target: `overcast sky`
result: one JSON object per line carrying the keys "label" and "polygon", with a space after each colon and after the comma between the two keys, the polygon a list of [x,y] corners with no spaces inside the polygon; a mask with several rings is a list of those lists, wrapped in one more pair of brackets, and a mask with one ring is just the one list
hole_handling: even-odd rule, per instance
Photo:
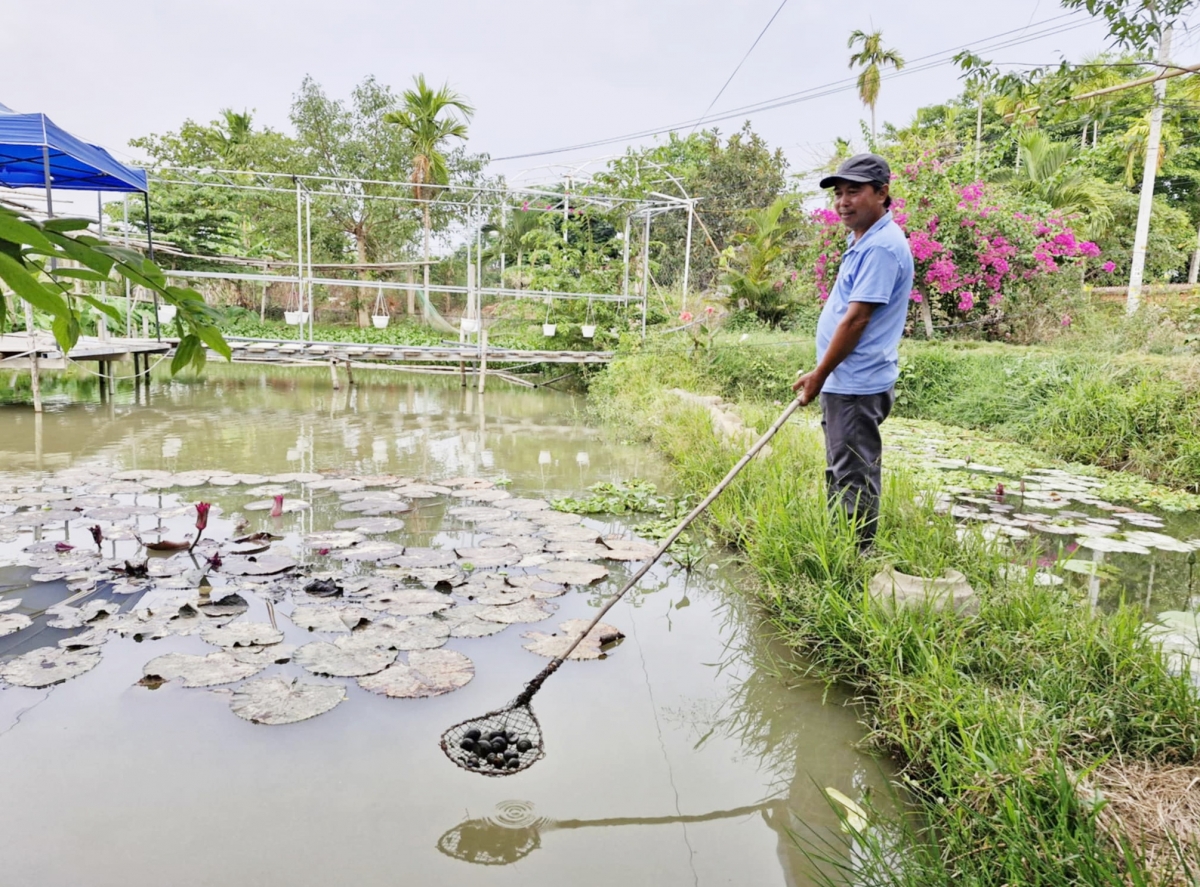
{"label": "overcast sky", "polygon": [[[412,2],[408,0],[203,0],[56,0],[52,3],[0,0],[0,102],[18,111],[44,111],[60,125],[129,159],[129,138],[176,128],[186,117],[208,122],[224,107],[253,110],[260,123],[287,130],[290,101],[304,75],[311,74],[333,96],[346,97],[354,84],[370,73],[399,91],[420,71],[433,83],[447,81],[477,106],[469,145],[498,158],[557,148],[670,125],[702,115],[777,7],[781,0],[536,0]],[[1065,13],[1054,0],[857,0],[789,0],[713,109],[712,115],[850,77],[846,40],[852,29],[882,29],[886,43],[911,62],[1005,33],[1028,38]],[[755,129],[785,152],[797,172],[827,157],[834,137],[857,137],[866,112],[852,90],[750,115]],[[1044,64],[1105,49],[1105,28],[1082,14],[1053,23],[1073,29],[984,55],[999,63]],[[958,70],[947,64],[882,83],[879,120],[906,122],[917,107],[949,97],[958,89]],[[492,170],[522,181],[548,180],[574,164],[619,153],[623,143],[565,153],[497,162]],[[1177,59],[1193,59],[1197,31],[1176,36]],[[740,126],[740,116],[718,124],[725,132]]]}

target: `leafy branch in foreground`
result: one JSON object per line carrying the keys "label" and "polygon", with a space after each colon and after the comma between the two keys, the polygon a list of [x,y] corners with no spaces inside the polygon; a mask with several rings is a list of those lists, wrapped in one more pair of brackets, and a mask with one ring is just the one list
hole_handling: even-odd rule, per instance
{"label": "leafy branch in foreground", "polygon": [[76,280],[97,283],[109,282],[114,272],[132,283],[157,293],[164,302],[176,308],[175,326],[179,341],[170,369],[174,374],[189,364],[201,371],[208,356],[204,345],[229,360],[232,353],[216,325],[221,314],[206,304],[201,294],[193,289],[169,285],[159,266],[135,252],[83,232],[89,223],[86,219],[58,218],[39,221],[0,206],[0,322],[0,334],[6,329],[9,306],[5,289],[34,309],[53,316],[51,330],[64,354],[76,344],[80,335],[77,299],[89,305],[120,324],[122,315],[112,306],[88,294],[71,292],[69,285]]}

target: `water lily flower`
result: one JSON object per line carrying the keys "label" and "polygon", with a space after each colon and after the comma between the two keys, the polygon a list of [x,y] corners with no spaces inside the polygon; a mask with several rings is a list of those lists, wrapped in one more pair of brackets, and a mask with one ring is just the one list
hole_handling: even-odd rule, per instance
{"label": "water lily flower", "polygon": [[197,513],[197,519],[195,524],[196,530],[203,531],[207,526],[208,515],[211,508],[211,503],[205,502],[198,502],[195,506]]}
{"label": "water lily flower", "polygon": [[283,502],[284,498],[283,494],[274,495],[274,505],[270,512],[270,517],[281,517],[283,513]]}
{"label": "water lily flower", "polygon": [[74,546],[68,543],[62,541],[55,543],[54,548],[56,552],[62,553],[73,550]]}
{"label": "water lily flower", "polygon": [[222,560],[219,552],[214,552],[213,556],[205,558],[213,569],[220,569],[222,565]]}
{"label": "water lily flower", "polygon": [[102,551],[103,534],[100,526],[97,524],[89,528],[89,531],[97,547],[98,551]]}

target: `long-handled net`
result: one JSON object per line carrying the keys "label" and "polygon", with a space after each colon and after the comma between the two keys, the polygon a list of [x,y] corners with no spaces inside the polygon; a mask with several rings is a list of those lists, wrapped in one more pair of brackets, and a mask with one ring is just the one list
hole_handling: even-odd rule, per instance
{"label": "long-handled net", "polygon": [[527,769],[546,755],[540,724],[531,705],[534,696],[617,602],[638,583],[695,519],[702,514],[780,429],[797,409],[807,402],[801,397],[797,397],[711,491],[669,534],[654,553],[615,595],[609,598],[587,626],[564,651],[530,681],[516,698],[501,708],[456,724],[442,734],[440,746],[448,758],[462,769],[494,777],[513,775]]}

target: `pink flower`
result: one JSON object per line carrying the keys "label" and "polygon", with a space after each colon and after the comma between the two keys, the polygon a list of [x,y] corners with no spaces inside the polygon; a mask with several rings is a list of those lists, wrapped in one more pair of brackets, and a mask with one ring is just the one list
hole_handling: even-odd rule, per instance
{"label": "pink flower", "polygon": [[773,289],[777,292],[781,291],[784,285],[784,281],[778,280],[773,283]]}
{"label": "pink flower", "polygon": [[1068,314],[1063,314],[1061,321],[1061,326],[1065,328],[1070,326],[1072,322],[1072,317]]}
{"label": "pink flower", "polygon": [[710,317],[712,316],[716,309],[710,305],[705,307],[705,314]]}
{"label": "pink flower", "polygon": [[274,495],[274,505],[270,512],[270,517],[281,517],[283,513],[283,502],[284,498],[283,494]]}
{"label": "pink flower", "polygon": [[923,300],[923,296],[919,291],[915,289],[911,291],[910,296],[911,301],[917,303],[921,303]]}
{"label": "pink flower", "polygon": [[1103,271],[1110,274],[1116,271],[1116,267],[1115,262],[1110,260],[1105,262],[1102,268]]}
{"label": "pink flower", "polygon": [[528,211],[529,207],[529,203],[528,201],[524,201],[521,208],[523,212]]}
{"label": "pink flower", "polygon": [[74,546],[68,543],[64,542],[56,542],[54,548],[56,552],[62,553],[73,550]]}
{"label": "pink flower", "polygon": [[1079,250],[1080,254],[1086,257],[1095,257],[1100,255],[1101,251],[1097,244],[1089,241],[1079,242]]}
{"label": "pink flower", "polygon": [[970,311],[974,308],[974,294],[968,291],[964,291],[960,293],[959,298],[958,308],[961,312],[966,313]]}
{"label": "pink flower", "polygon": [[684,323],[690,323],[693,319],[693,315],[689,312],[684,311],[680,315],[680,321]]}
{"label": "pink flower", "polygon": [[206,530],[208,515],[211,508],[211,503],[205,502],[200,502],[195,505],[197,513],[197,518],[195,526],[198,531]]}

